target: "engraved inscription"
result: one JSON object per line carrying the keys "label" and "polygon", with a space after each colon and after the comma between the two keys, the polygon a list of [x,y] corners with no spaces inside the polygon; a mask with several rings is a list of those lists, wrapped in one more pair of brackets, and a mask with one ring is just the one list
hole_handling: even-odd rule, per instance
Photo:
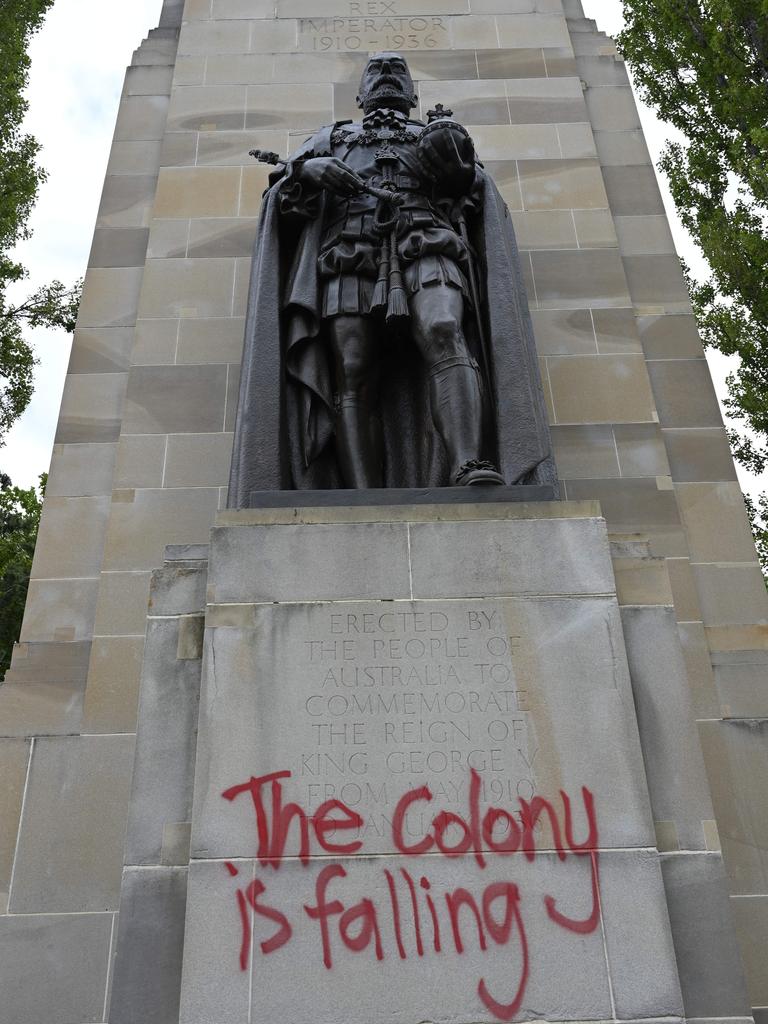
{"label": "engraved inscription", "polygon": [[448,20],[444,17],[430,16],[400,15],[396,0],[361,0],[349,4],[350,17],[308,18],[299,19],[299,49],[318,52],[339,51],[357,51],[364,52],[380,50],[447,49],[450,45]]}
{"label": "engraved inscription", "polygon": [[[537,751],[528,694],[514,665],[526,642],[522,636],[508,634],[502,612],[491,605],[472,609],[442,605],[375,607],[370,612],[357,605],[348,610],[316,611],[317,634],[302,638],[301,669],[305,687],[295,726],[304,746],[294,775],[301,782],[302,799],[312,806],[335,798],[356,809],[366,808],[365,828],[384,837],[391,828],[391,809],[404,788],[420,786],[427,777],[435,793],[450,805],[467,801],[467,781],[472,770],[481,777],[483,794],[488,800],[509,801],[532,797],[536,789],[534,770]],[[406,825],[415,832],[422,827],[415,810]]]}
{"label": "engraved inscription", "polygon": [[[211,639],[204,699],[226,726],[215,748],[210,796],[226,803],[226,812],[196,849],[219,852],[231,885],[229,963],[238,968],[261,998],[262,1017],[282,1012],[286,993],[275,993],[272,981],[302,964],[299,1016],[309,1017],[339,972],[331,1016],[338,1016],[347,990],[372,992],[379,964],[385,973],[380,992],[419,984],[419,963],[429,979],[442,969],[436,1016],[467,1020],[513,1021],[530,1004],[553,1016],[542,998],[542,978],[583,958],[602,985],[604,949],[601,930],[600,851],[610,844],[609,793],[594,786],[594,763],[608,765],[612,788],[622,786],[621,754],[629,733],[614,742],[601,714],[597,734],[590,727],[602,690],[618,690],[617,651],[605,602],[500,599],[346,601],[253,606],[243,626],[222,624]],[[627,816],[638,803],[631,787],[620,791],[621,846],[628,845]],[[580,965],[555,986],[558,997],[583,981]],[[408,1016],[384,998],[387,1019]],[[579,735],[570,750],[563,716]],[[227,683],[234,681],[240,700],[227,702]],[[607,840],[597,829],[605,814]],[[592,1007],[594,987],[583,986]]]}

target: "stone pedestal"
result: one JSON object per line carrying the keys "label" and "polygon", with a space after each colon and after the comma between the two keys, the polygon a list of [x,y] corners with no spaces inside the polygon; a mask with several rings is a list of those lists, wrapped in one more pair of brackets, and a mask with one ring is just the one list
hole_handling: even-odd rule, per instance
{"label": "stone pedestal", "polygon": [[594,503],[507,504],[273,509],[220,513],[209,549],[178,548],[154,579],[111,1015],[111,1024],[179,1019],[180,1024],[249,1024],[264,1020],[332,1024],[361,1019],[377,1024],[431,1021],[683,1019],[683,1000],[605,524]]}

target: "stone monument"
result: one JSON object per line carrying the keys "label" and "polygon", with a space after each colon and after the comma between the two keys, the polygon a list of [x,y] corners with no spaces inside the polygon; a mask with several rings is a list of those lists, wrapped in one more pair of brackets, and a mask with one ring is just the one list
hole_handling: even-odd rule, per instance
{"label": "stone monument", "polygon": [[[165,0],[160,24],[139,47],[126,79],[64,395],[21,641],[0,692],[0,1024],[251,1024],[263,1020],[461,1024],[500,1021],[757,1021],[768,1015],[766,848],[766,595],[718,409],[623,64],[576,0]],[[366,146],[340,150],[364,132],[395,134],[372,147],[423,153],[435,188],[394,162],[368,167]],[[422,299],[448,291],[443,370],[418,340]],[[418,107],[365,109],[367,74]],[[406,259],[417,212],[424,238],[445,231],[429,262]],[[321,283],[305,308],[291,290],[305,255]],[[362,252],[350,285],[340,250],[357,224]],[[461,164],[462,188],[436,188],[452,158]],[[397,223],[370,245],[365,218]],[[330,185],[350,187],[338,219]],[[274,167],[253,161],[249,150],[278,155]],[[463,426],[440,418],[443,397]],[[346,356],[358,353],[364,392]]]}

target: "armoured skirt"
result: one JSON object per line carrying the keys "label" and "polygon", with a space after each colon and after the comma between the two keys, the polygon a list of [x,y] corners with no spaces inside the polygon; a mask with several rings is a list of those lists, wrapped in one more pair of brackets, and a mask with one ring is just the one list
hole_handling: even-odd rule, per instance
{"label": "armoured skirt", "polygon": [[[322,281],[322,314],[324,318],[346,315],[369,315],[380,265],[390,240],[375,229],[375,210],[349,211],[328,225],[324,231],[318,262],[319,275]],[[424,288],[439,285],[449,286],[460,291],[467,302],[471,301],[465,270],[469,257],[466,245],[447,220],[434,211],[419,204],[420,208],[402,210],[394,230],[404,283],[410,297]]]}

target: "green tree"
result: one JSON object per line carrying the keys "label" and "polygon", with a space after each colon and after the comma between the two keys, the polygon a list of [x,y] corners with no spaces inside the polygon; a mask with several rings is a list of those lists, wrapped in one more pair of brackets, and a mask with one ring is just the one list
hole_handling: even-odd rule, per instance
{"label": "green tree", "polygon": [[28,44],[54,0],[3,0],[0,4],[0,446],[12,424],[25,409],[32,395],[35,357],[24,333],[26,329],[43,326],[73,330],[79,300],[80,284],[67,288],[59,280],[39,289],[20,302],[11,302],[7,290],[27,278],[27,271],[14,255],[16,245],[29,237],[29,218],[46,172],[36,164],[40,146],[34,138],[21,129],[28,106],[24,94],[29,72]]}
{"label": "green tree", "polygon": [[[619,47],[630,66],[642,98],[685,137],[684,143],[668,143],[660,162],[682,221],[701,249],[712,272],[707,282],[688,281],[704,344],[740,360],[728,383],[727,413],[747,429],[746,433],[729,432],[735,457],[755,474],[764,471],[768,456],[768,0],[623,0],[626,29],[619,36]],[[749,505],[758,542],[760,540],[759,502]],[[768,570],[768,552],[762,547],[764,569]]]}
{"label": "green tree", "polygon": [[768,564],[768,494],[762,494],[756,502],[748,494],[744,497],[753,527],[758,553],[764,567]]}
{"label": "green tree", "polygon": [[0,478],[0,680],[4,676],[10,664],[13,647],[19,635],[29,582],[47,475],[40,476],[40,489],[31,488],[27,490],[13,487],[7,476]]}

